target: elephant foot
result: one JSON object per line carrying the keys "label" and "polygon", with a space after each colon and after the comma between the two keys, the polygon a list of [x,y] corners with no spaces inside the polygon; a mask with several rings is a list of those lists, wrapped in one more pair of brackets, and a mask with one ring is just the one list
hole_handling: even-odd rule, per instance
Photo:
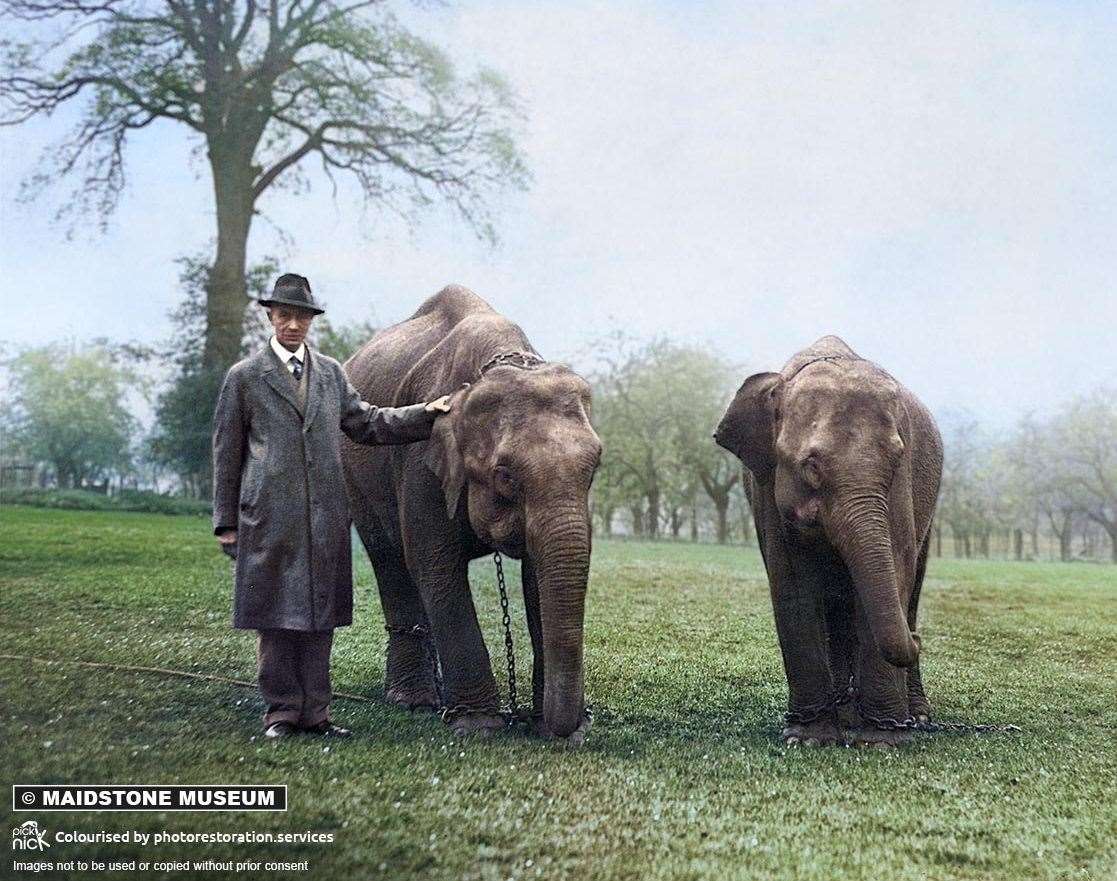
{"label": "elephant foot", "polygon": [[898,747],[912,741],[913,737],[911,730],[890,730],[871,728],[858,728],[848,732],[847,741],[849,745],[860,748],[878,748],[885,749]]}
{"label": "elephant foot", "polygon": [[437,693],[431,689],[412,689],[391,687],[386,692],[386,698],[388,702],[404,709],[415,712],[435,712],[439,709],[440,703]]}
{"label": "elephant foot", "polygon": [[919,702],[911,702],[909,711],[910,716],[914,718],[917,724],[921,726],[931,722],[932,712],[929,702],[925,700]]}
{"label": "elephant foot", "polygon": [[481,712],[458,715],[447,720],[454,735],[460,737],[474,734],[484,737],[489,737],[496,733],[505,729],[507,725],[504,717],[500,715]]}
{"label": "elephant foot", "polygon": [[817,720],[809,723],[791,723],[786,726],[781,733],[785,745],[790,747],[799,746],[813,747],[837,744],[840,740],[840,734],[836,725],[831,720]]}
{"label": "elephant foot", "polygon": [[553,733],[546,725],[541,715],[533,715],[530,721],[530,729],[533,734],[547,740],[552,740],[569,748],[577,748],[583,745],[587,734],[592,724],[592,718],[584,714],[579,725],[569,736],[561,737]]}

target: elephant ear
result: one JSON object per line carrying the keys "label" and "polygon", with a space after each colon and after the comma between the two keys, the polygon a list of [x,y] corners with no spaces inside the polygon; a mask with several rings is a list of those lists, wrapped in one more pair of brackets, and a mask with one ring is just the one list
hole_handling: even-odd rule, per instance
{"label": "elephant ear", "polygon": [[445,501],[447,517],[451,519],[455,516],[465,481],[464,461],[457,440],[456,426],[460,415],[466,385],[460,393],[455,393],[451,398],[451,411],[435,420],[423,459],[424,465],[440,479]]}
{"label": "elephant ear", "polygon": [[740,387],[723,421],[724,431],[719,431],[719,441],[739,457],[745,466],[757,476],[767,475],[775,468],[775,428],[779,414],[779,400],[783,384],[779,374],[765,371],[749,377]]}
{"label": "elephant ear", "polygon": [[888,441],[889,451],[898,458],[905,450],[911,442],[912,432],[912,422],[909,410],[902,398],[898,396],[896,404],[894,417],[895,425],[895,431]]}

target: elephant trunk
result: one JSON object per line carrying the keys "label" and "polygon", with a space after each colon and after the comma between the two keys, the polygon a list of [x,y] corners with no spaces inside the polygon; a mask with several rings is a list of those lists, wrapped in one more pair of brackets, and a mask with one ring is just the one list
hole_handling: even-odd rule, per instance
{"label": "elephant trunk", "polygon": [[883,657],[891,664],[898,667],[910,667],[918,661],[919,645],[910,630],[901,604],[890,532],[887,505],[882,494],[873,494],[842,505],[832,519],[835,527],[831,538],[845,561],[875,641]]}
{"label": "elephant trunk", "polygon": [[590,561],[590,535],[588,515],[584,503],[551,504],[538,515],[528,518],[528,550],[533,562],[538,587],[544,656],[544,725],[555,735],[565,737],[574,732],[582,722],[584,706],[583,650],[584,626],[584,609]]}

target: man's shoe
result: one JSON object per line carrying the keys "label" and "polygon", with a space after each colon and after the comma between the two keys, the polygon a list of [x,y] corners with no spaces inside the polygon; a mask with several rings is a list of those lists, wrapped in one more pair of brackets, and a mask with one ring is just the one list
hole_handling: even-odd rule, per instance
{"label": "man's shoe", "polygon": [[264,737],[268,739],[277,739],[291,736],[297,733],[298,729],[293,723],[285,721],[279,721],[267,727],[264,733]]}
{"label": "man's shoe", "polygon": [[325,721],[314,726],[304,729],[307,733],[330,737],[335,737],[344,738],[352,736],[353,732],[349,729],[338,726],[328,721]]}

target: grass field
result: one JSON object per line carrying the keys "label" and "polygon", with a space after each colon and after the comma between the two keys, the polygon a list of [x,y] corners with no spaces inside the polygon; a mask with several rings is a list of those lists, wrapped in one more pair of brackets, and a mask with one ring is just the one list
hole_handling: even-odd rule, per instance
{"label": "grass field", "polygon": [[[1117,700],[1117,569],[1112,566],[931,561],[923,608],[924,675],[939,718],[1022,726],[1020,734],[922,736],[902,751],[784,749],[777,739],[786,694],[761,564],[754,549],[599,541],[595,549],[587,618],[587,697],[597,716],[584,748],[575,752],[517,735],[460,741],[433,717],[412,716],[379,703],[336,702],[334,715],[359,733],[347,742],[262,742],[257,736],[262,706],[255,691],[215,683],[23,661],[3,660],[1,760],[8,783],[288,783],[291,810],[284,814],[40,814],[47,830],[333,831],[335,844],[210,846],[56,845],[45,855],[52,859],[307,860],[318,878],[531,879],[850,878],[917,879],[1112,879],[1117,865]],[[254,678],[254,637],[228,627],[232,566],[218,551],[205,519],[124,513],[65,512],[6,506],[0,509],[0,598],[5,654],[157,666]],[[335,689],[377,697],[382,686],[382,623],[370,569],[363,558],[357,568],[357,624],[338,633],[334,656]],[[480,561],[473,568],[475,592],[490,650],[502,648],[491,563]],[[513,597],[523,693],[531,675],[519,594]]]}

